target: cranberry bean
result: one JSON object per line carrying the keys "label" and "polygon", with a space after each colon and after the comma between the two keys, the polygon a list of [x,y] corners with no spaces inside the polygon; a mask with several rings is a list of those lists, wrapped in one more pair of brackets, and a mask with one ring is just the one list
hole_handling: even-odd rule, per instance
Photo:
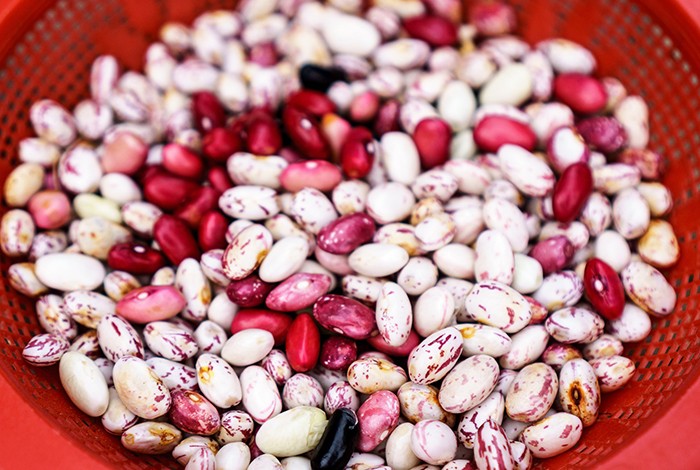
{"label": "cranberry bean", "polygon": [[536,458],[548,458],[562,453],[574,446],[580,439],[583,427],[581,421],[578,417],[568,413],[560,412],[541,420],[525,429],[522,434],[521,439]]}
{"label": "cranberry bean", "polygon": [[344,370],[357,359],[357,345],[355,341],[349,338],[338,336],[332,336],[324,341],[320,353],[320,362],[323,367],[332,370]]}
{"label": "cranberry bean", "polygon": [[220,420],[218,412],[214,406],[205,397],[194,391],[176,391],[172,393],[172,406],[169,413],[170,420],[180,429],[188,433],[204,435],[212,435],[218,432],[220,425]]}
{"label": "cranberry bean", "polygon": [[478,428],[474,442],[474,459],[478,468],[482,468],[486,469],[495,468],[511,469],[514,468],[514,462],[511,447],[505,432],[501,426],[493,420],[489,418]]}
{"label": "cranberry bean", "polygon": [[313,316],[320,325],[325,328],[351,338],[360,340],[369,338],[376,330],[375,312],[359,302],[343,296],[331,294],[320,297],[315,303],[313,310]]}
{"label": "cranberry bean", "polygon": [[263,281],[254,273],[243,279],[231,281],[226,290],[227,295],[231,301],[244,308],[256,307],[264,302],[267,296],[273,289],[274,285]]}
{"label": "cranberry bean", "polygon": [[323,274],[301,273],[296,273],[289,277],[273,289],[266,298],[266,306],[271,309],[279,311],[290,312],[301,310],[310,306],[321,296],[330,290],[331,281],[330,277]]}
{"label": "cranberry bean", "polygon": [[677,295],[674,289],[658,270],[652,266],[640,261],[633,261],[621,271],[621,276],[625,291],[631,300],[648,313],[657,316],[664,316],[670,314],[674,309],[677,299]]}
{"label": "cranberry bean", "polygon": [[[628,136],[623,126],[613,117],[598,116],[581,120],[577,125],[578,131],[584,139],[593,149],[609,155],[617,152],[626,146],[628,142]],[[629,162],[620,160],[623,163],[631,163]]]}
{"label": "cranberry bean", "polygon": [[469,5],[468,13],[469,22],[474,25],[479,34],[486,36],[497,36],[511,32],[516,26],[516,16],[515,11],[512,6],[500,1],[479,1]]}
{"label": "cranberry bean", "polygon": [[231,335],[251,328],[262,329],[268,331],[273,335],[275,345],[280,345],[284,342],[293,319],[287,314],[265,310],[251,309],[238,311],[233,320],[230,326]]}
{"label": "cranberry bean", "polygon": [[374,236],[376,230],[374,222],[370,217],[363,213],[355,213],[346,215],[333,221],[329,224],[322,228],[317,237],[318,246],[325,251],[335,254],[349,254],[361,245],[370,241]]}
{"label": "cranberry bean", "polygon": [[[554,342],[546,347],[542,354],[542,361],[546,364],[550,366],[556,371],[560,370],[565,363],[571,360],[581,358],[582,354],[575,346]],[[585,347],[588,348],[589,344]]]}
{"label": "cranberry bean", "polygon": [[135,323],[144,324],[153,321],[169,319],[178,314],[186,306],[186,300],[179,290],[171,286],[147,286],[132,290],[121,299],[116,305],[116,313],[128,320]]}
{"label": "cranberry bean", "polygon": [[111,269],[125,271],[132,274],[141,275],[151,275],[156,271],[165,265],[165,260],[160,252],[140,243],[132,242],[115,244],[109,251],[107,262]]}
{"label": "cranberry bean", "polygon": [[625,295],[623,285],[616,271],[609,265],[603,261],[597,258],[591,258],[586,264],[583,281],[586,296],[593,306],[595,310],[609,320],[614,320],[621,317],[625,303]]}
{"label": "cranberry bean", "polygon": [[590,360],[589,362],[592,367],[598,379],[601,392],[611,392],[621,388],[634,376],[635,368],[634,362],[628,358],[621,356],[614,355],[612,356],[604,357]]}
{"label": "cranberry bean", "polygon": [[536,135],[528,125],[505,116],[501,115],[490,115],[480,120],[476,125],[474,129],[474,138],[475,142],[480,148],[486,152],[497,152],[502,145],[509,144],[517,145],[525,149],[530,150],[534,149],[537,139]]}
{"label": "cranberry bean", "polygon": [[286,190],[290,192],[296,192],[301,190],[306,187],[314,188],[322,192],[328,192],[334,189],[342,181],[342,175],[337,166],[323,160],[309,160],[289,164],[282,172],[279,177],[280,184]]}
{"label": "cranberry bean", "polygon": [[640,170],[642,178],[646,180],[660,180],[663,176],[666,170],[668,163],[666,159],[660,154],[649,149],[628,148],[622,151],[618,157],[619,162],[634,166]]}
{"label": "cranberry bean", "polygon": [[198,259],[201,253],[194,237],[187,226],[183,221],[176,217],[167,214],[161,216],[155,224],[153,230],[155,239],[165,255],[173,264],[178,264],[187,258],[193,258]]}

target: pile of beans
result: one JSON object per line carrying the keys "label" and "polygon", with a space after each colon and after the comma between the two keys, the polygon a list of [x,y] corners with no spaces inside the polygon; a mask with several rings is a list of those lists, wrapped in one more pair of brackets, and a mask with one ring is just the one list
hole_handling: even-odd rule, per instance
{"label": "pile of beans", "polygon": [[68,398],[135,453],[169,454],[188,469],[522,469],[572,448],[598,416],[602,395],[620,389],[635,373],[634,363],[622,355],[625,343],[643,340],[651,330],[651,317],[671,314],[677,296],[660,271],[678,261],[679,248],[672,226],[664,220],[673,205],[669,191],[660,183],[666,160],[648,147],[648,106],[614,78],[595,76],[596,60],[588,50],[566,39],[550,39],[531,46],[514,35],[515,13],[508,5],[494,0],[473,2],[462,25],[461,0],[374,0],[365,12],[360,1],[247,0],[236,11],[205,12],[192,25],[166,24],[146,55],[144,72],[122,71],[114,57],[101,56],[92,64],[91,95],[70,112],[52,100],[37,101],[29,113],[36,135],[19,143],[19,164],[5,181],[4,199],[13,208],[1,218],[1,245],[4,255],[18,259],[7,272],[13,287],[36,300],[36,314],[44,333],[31,338],[22,355],[33,366],[57,365]]}

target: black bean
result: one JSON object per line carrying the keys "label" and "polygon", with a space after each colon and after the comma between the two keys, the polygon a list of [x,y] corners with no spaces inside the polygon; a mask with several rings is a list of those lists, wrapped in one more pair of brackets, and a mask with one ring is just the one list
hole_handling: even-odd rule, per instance
{"label": "black bean", "polygon": [[350,409],[342,408],[335,411],[331,417],[318,445],[312,452],[310,459],[312,469],[317,470],[342,470],[350,459],[355,447],[359,434],[359,423],[355,412]]}
{"label": "black bean", "polygon": [[303,88],[319,91],[325,93],[334,82],[339,81],[347,81],[347,74],[341,69],[334,67],[323,67],[312,64],[305,64],[300,68],[299,77]]}

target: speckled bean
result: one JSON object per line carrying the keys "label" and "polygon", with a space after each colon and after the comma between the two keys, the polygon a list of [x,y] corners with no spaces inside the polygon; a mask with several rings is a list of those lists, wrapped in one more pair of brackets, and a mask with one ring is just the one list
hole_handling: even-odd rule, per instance
{"label": "speckled bean", "polygon": [[180,363],[166,359],[157,357],[153,357],[146,360],[148,365],[163,382],[170,391],[183,390],[194,390],[197,386],[197,373],[195,369]]}
{"label": "speckled bean", "polygon": [[269,374],[262,368],[258,366],[248,366],[240,375],[240,381],[243,394],[242,401],[244,409],[248,412],[255,422],[262,423],[279,414],[282,409],[282,401],[279,391],[275,382]]}
{"label": "speckled bean", "polygon": [[432,465],[442,465],[454,459],[457,451],[457,440],[454,433],[449,426],[438,420],[425,420],[417,423],[414,427],[411,434],[411,449],[418,458]]}
{"label": "speckled bean", "polygon": [[559,374],[559,385],[558,400],[563,411],[570,413],[580,418],[584,427],[592,425],[597,420],[600,404],[600,390],[595,372],[592,366],[585,359],[573,359],[564,364]]}
{"label": "speckled bean", "polygon": [[400,411],[399,402],[395,394],[386,390],[382,390],[374,393],[362,404],[358,410],[357,414],[360,427],[360,436],[357,445],[358,450],[364,452],[370,452],[376,448],[380,443],[386,439],[396,426],[398,422]]}
{"label": "speckled bean", "polygon": [[360,404],[359,396],[356,391],[348,382],[343,380],[334,383],[327,389],[323,404],[324,409],[329,416],[339,408],[348,408],[354,411],[358,411]]}
{"label": "speckled bean", "polygon": [[124,405],[133,413],[145,419],[152,419],[163,415],[168,412],[171,404],[171,398],[170,393],[162,381],[143,360],[133,356],[123,356],[115,364],[113,372],[114,385]]}
{"label": "speckled bean", "polygon": [[224,444],[236,442],[248,442],[253,435],[254,427],[254,422],[248,413],[238,410],[226,411],[221,416],[221,427],[217,436],[218,441]]}
{"label": "speckled bean", "polygon": [[131,355],[143,359],[144,355],[144,348],[141,338],[135,329],[128,322],[117,316],[112,314],[107,314],[97,323],[96,328],[99,344],[102,351],[109,360],[116,362],[119,358]]}
{"label": "speckled bean", "polygon": [[593,369],[598,379],[601,392],[611,392],[621,388],[634,376],[635,370],[634,362],[628,358],[621,356],[614,355],[590,360],[589,362]]}
{"label": "speckled bean", "polygon": [[476,284],[465,299],[465,306],[468,313],[479,322],[502,329],[507,333],[515,333],[523,328],[529,323],[531,316],[529,304],[521,294],[506,285],[493,281],[484,281]]}
{"label": "speckled bean", "polygon": [[459,324],[454,326],[460,332],[463,339],[463,356],[472,356],[480,354],[484,354],[495,358],[505,355],[511,348],[511,338],[500,329],[485,325],[477,324]]}
{"label": "speckled bean", "polygon": [[60,357],[59,373],[62,386],[71,400],[78,408],[89,416],[96,417],[103,415],[108,408],[109,400],[109,393],[105,379],[101,372],[92,360],[83,354],[73,351],[68,351]]}
{"label": "speckled bean", "polygon": [[460,419],[456,433],[460,443],[468,449],[473,449],[476,435],[479,428],[487,419],[491,419],[496,423],[500,425],[503,420],[505,407],[504,396],[495,389],[484,401],[464,414]]}
{"label": "speckled bean", "polygon": [[604,321],[599,315],[585,308],[569,307],[554,312],[549,316],[545,322],[545,327],[551,336],[558,341],[565,344],[578,343],[582,343],[586,344],[592,342],[602,334],[604,326]]}
{"label": "speckled bean", "polygon": [[451,426],[455,423],[455,416],[451,413],[446,412],[441,406],[438,399],[438,390],[434,387],[430,385],[422,385],[411,382],[407,382],[399,388],[397,395],[399,400],[402,415],[413,423],[428,419],[439,420]]}
{"label": "speckled bean", "polygon": [[529,325],[511,337],[512,341],[510,350],[501,357],[499,361],[501,367],[509,369],[520,369],[526,365],[535,361],[544,351],[550,336],[543,325]]}
{"label": "speckled bean", "polygon": [[462,351],[462,337],[457,329],[450,327],[438,331],[425,338],[410,354],[408,360],[408,372],[411,379],[414,383],[425,385],[438,381],[446,375],[458,361]]}
{"label": "speckled bean", "polygon": [[657,269],[641,261],[633,261],[621,271],[621,277],[625,291],[631,300],[648,313],[655,316],[666,316],[672,312],[676,303],[676,293],[674,289]]}
{"label": "speckled bean", "polygon": [[556,373],[551,367],[543,363],[535,363],[524,367],[518,374],[506,396],[505,405],[508,416],[514,420],[531,423],[535,422],[543,418],[554,402],[557,395],[559,384]]}
{"label": "speckled bean", "polygon": [[506,470],[512,470],[514,467],[514,463],[509,442],[502,427],[492,419],[488,419],[478,428],[474,443],[474,459],[478,468],[488,469],[495,468]]}
{"label": "speckled bean", "polygon": [[448,373],[442,383],[439,394],[439,400],[441,405],[446,411],[454,413],[463,413],[473,408],[479,404],[494,390],[498,377],[499,367],[495,359],[485,355],[475,355],[469,357],[458,364]]}
{"label": "speckled bean", "polygon": [[380,390],[387,390],[395,392],[406,382],[407,378],[406,372],[400,367],[386,360],[375,358],[365,358],[354,361],[348,369],[347,374],[348,381],[353,388],[359,392],[365,394],[371,394]]}
{"label": "speckled bean", "polygon": [[251,274],[260,264],[272,246],[272,236],[268,230],[261,225],[255,224],[245,228],[237,234],[224,253],[222,261],[222,266],[227,277],[233,280],[239,280],[244,278]]}
{"label": "speckled bean", "polygon": [[583,427],[580,419],[572,414],[561,412],[543,419],[524,430],[521,439],[526,445],[532,453],[534,457],[541,458],[546,458],[555,456],[564,452],[575,445],[580,439]]}
{"label": "speckled bean", "polygon": [[146,421],[131,427],[124,432],[121,437],[122,445],[127,449],[135,453],[150,454],[161,454],[170,453],[182,439],[182,432],[174,426],[168,423],[150,421]]}
{"label": "speckled bean", "polygon": [[583,293],[583,285],[582,281],[574,271],[564,271],[551,274],[544,279],[540,288],[532,294],[532,297],[549,311],[552,311],[575,305],[580,299]]}
{"label": "speckled bean", "polygon": [[323,390],[319,382],[315,379],[305,374],[298,373],[289,378],[284,385],[282,397],[284,406],[288,409],[303,406],[321,408],[323,403]]}

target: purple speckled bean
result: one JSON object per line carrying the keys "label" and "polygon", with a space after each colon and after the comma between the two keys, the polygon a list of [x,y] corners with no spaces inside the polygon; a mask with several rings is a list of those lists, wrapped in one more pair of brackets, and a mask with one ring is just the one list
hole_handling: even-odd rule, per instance
{"label": "purple speckled bean", "polygon": [[596,340],[586,345],[583,349],[583,357],[587,360],[616,355],[621,355],[623,351],[624,347],[621,341],[617,338],[609,334],[603,334]]}
{"label": "purple speckled bean", "polygon": [[144,336],[146,343],[151,351],[158,355],[170,360],[179,361],[183,361],[195,355],[198,351],[197,343],[193,336],[187,331],[169,322],[161,321],[148,323],[144,329]]}
{"label": "purple speckled bean", "polygon": [[225,275],[230,279],[235,280],[239,280],[244,278],[251,274],[260,264],[271,248],[273,243],[273,238],[269,231],[261,225],[253,224],[239,232],[224,252],[222,263]]}
{"label": "purple speckled bean", "polygon": [[601,391],[604,392],[611,392],[621,388],[634,376],[635,368],[634,362],[628,358],[621,356],[610,356],[589,360],[598,379]]}
{"label": "purple speckled bean", "polygon": [[346,215],[333,221],[321,229],[317,237],[317,242],[320,248],[330,253],[337,254],[349,254],[362,244],[370,241],[374,236],[376,230],[374,222],[371,217],[363,213],[356,213]]}
{"label": "purple speckled bean", "polygon": [[131,356],[125,356],[116,361],[113,372],[114,385],[119,397],[127,408],[136,415],[145,419],[152,419],[162,416],[168,412],[172,401],[170,393],[164,383],[153,371],[144,360]]}
{"label": "purple speckled bean", "polygon": [[554,402],[557,395],[559,385],[556,373],[551,367],[543,363],[534,363],[525,367],[519,372],[506,396],[505,403],[506,411],[509,417],[515,420],[525,422],[535,422],[542,418],[549,410]]}
{"label": "purple speckled bean", "polygon": [[402,415],[413,423],[428,419],[434,419],[442,421],[451,426],[455,423],[455,416],[451,413],[446,412],[441,406],[438,399],[438,390],[434,387],[430,385],[422,385],[411,382],[407,382],[400,387],[397,395],[399,399]]}
{"label": "purple speckled bean", "polygon": [[107,315],[101,319],[96,328],[100,347],[107,358],[115,363],[120,357],[131,355],[143,359],[144,355],[144,347],[140,336],[133,326],[123,319],[115,315]]}
{"label": "purple speckled bean", "polygon": [[270,375],[262,368],[258,366],[248,366],[240,375],[240,379],[243,395],[242,401],[244,409],[249,413],[255,422],[261,424],[280,413],[282,409],[282,400],[277,385]]}
{"label": "purple speckled bean", "polygon": [[471,356],[479,354],[484,354],[496,358],[502,356],[510,351],[511,347],[511,339],[508,335],[498,328],[491,327],[486,325],[476,324],[459,324],[455,326],[461,333],[463,340],[463,356]]}
{"label": "purple speckled bean", "polygon": [[220,419],[221,425],[217,438],[223,445],[234,442],[248,442],[253,435],[254,427],[254,421],[248,413],[240,410],[232,410],[222,414]]}
{"label": "purple speckled bean", "polygon": [[357,360],[352,363],[348,369],[347,374],[348,381],[353,388],[359,392],[365,394],[371,394],[380,390],[389,390],[395,393],[407,380],[407,376],[405,371],[399,366],[387,360],[373,357],[365,357]]}
{"label": "purple speckled bean", "polygon": [[64,338],[57,335],[45,333],[37,335],[30,339],[22,351],[22,356],[29,364],[42,367],[56,364],[70,347],[70,343]]}
{"label": "purple speckled bean", "polygon": [[545,327],[550,335],[556,340],[564,344],[579,343],[589,344],[596,339],[603,333],[604,321],[599,315],[588,309],[575,307],[568,307],[554,312],[549,316],[545,322]]}
{"label": "purple speckled bean", "polygon": [[508,333],[515,333],[525,327],[531,319],[530,305],[522,295],[508,286],[495,281],[486,281],[476,284],[466,297],[465,304],[466,309],[473,319],[491,326],[499,328]]}
{"label": "purple speckled bean", "polygon": [[265,302],[267,307],[273,310],[287,312],[301,310],[310,306],[330,289],[331,280],[329,276],[321,274],[303,273],[296,273],[289,277],[273,289],[268,295]]}
{"label": "purple speckled bean", "polygon": [[517,370],[533,362],[539,358],[545,349],[550,336],[543,325],[530,325],[512,336],[511,349],[499,359],[500,366],[504,368]]}
{"label": "purple speckled bean", "polygon": [[513,470],[514,463],[509,442],[502,427],[492,419],[487,419],[478,429],[474,443],[474,459],[478,468],[485,469]]}
{"label": "purple speckled bean", "polygon": [[596,421],[599,411],[601,398],[599,384],[593,367],[584,359],[574,359],[564,364],[559,374],[559,388],[558,399],[562,410],[570,413],[580,418],[584,427],[592,425]]}
{"label": "purple speckled bean", "polygon": [[63,300],[60,296],[53,294],[48,294],[38,298],[36,302],[36,312],[39,323],[46,332],[58,335],[70,340],[76,336],[78,331],[76,324],[63,307]]}
{"label": "purple speckled bean", "polygon": [[315,302],[313,310],[313,315],[322,327],[348,337],[360,340],[370,337],[376,330],[375,312],[364,305],[350,298],[333,294],[328,295],[324,295]]}
{"label": "purple speckled bean", "polygon": [[364,452],[370,452],[376,448],[380,443],[386,439],[396,426],[398,422],[400,412],[399,401],[395,394],[385,390],[373,393],[358,409],[357,415],[359,423],[360,433],[359,439],[357,445],[358,450]]}
{"label": "purple speckled bean", "polygon": [[462,336],[457,329],[449,327],[434,333],[423,340],[410,354],[408,360],[408,372],[412,382],[423,385],[435,382],[446,376],[459,360],[462,352]]}
{"label": "purple speckled bean", "polygon": [[549,458],[560,454],[572,448],[579,440],[581,436],[583,427],[580,419],[572,414],[560,412],[541,420],[525,429],[522,434],[521,439],[529,449],[535,458]]}
{"label": "purple speckled bean", "polygon": [[283,385],[292,376],[293,372],[284,352],[273,348],[261,362],[261,365],[268,373],[278,385]]}
{"label": "purple speckled bean", "polygon": [[451,428],[441,421],[435,420],[425,420],[417,423],[414,427],[411,434],[411,448],[414,454],[420,459],[432,465],[442,465],[454,459],[457,451],[457,440],[455,435]]}
{"label": "purple speckled bean", "polygon": [[583,294],[583,283],[581,279],[574,271],[562,271],[545,277],[539,289],[532,294],[533,298],[551,312],[566,307],[570,307],[576,304],[580,299]]}
{"label": "purple speckled bean", "polygon": [[473,448],[476,435],[479,428],[487,419],[491,419],[498,424],[502,424],[505,407],[504,396],[499,392],[494,390],[484,401],[474,408],[466,412],[462,417],[459,422],[457,430],[457,436],[462,445],[469,449]]}
{"label": "purple speckled bean", "polygon": [[464,360],[455,366],[445,378],[442,383],[439,394],[439,400],[441,405],[446,411],[454,413],[463,413],[480,404],[494,389],[498,379],[499,373],[498,363],[492,357],[484,355],[475,355]]}
{"label": "purple speckled bean", "polygon": [[148,365],[163,382],[170,391],[185,390],[194,390],[197,386],[197,373],[195,369],[180,363],[166,359],[157,357],[153,357],[146,360]]}
{"label": "purple speckled bean", "polygon": [[180,390],[172,393],[172,403],[169,413],[170,420],[180,429],[190,434],[209,435],[217,433],[220,427],[220,419],[218,411],[215,406],[199,393],[192,391],[186,391]]}
{"label": "purple speckled bean", "polygon": [[323,405],[324,409],[328,415],[332,415],[337,409],[344,408],[348,408],[354,411],[358,411],[360,405],[360,401],[357,391],[346,381],[338,381],[331,385],[326,392]]}
{"label": "purple speckled bean", "polygon": [[574,346],[557,342],[553,342],[547,346],[542,354],[542,361],[546,364],[552,367],[555,371],[559,371],[565,363],[573,359],[577,359],[582,357],[581,352]]}
{"label": "purple speckled bean", "polygon": [[411,331],[413,321],[413,317],[411,303],[405,291],[397,284],[393,282],[386,282],[382,287],[380,294],[376,302],[376,317],[377,327],[381,336],[389,345],[397,347],[403,345],[407,340]]}
{"label": "purple speckled bean", "polygon": [[284,406],[288,409],[300,406],[307,406],[321,408],[323,403],[323,390],[319,382],[315,379],[305,374],[298,373],[292,376],[284,385],[282,396]]}

